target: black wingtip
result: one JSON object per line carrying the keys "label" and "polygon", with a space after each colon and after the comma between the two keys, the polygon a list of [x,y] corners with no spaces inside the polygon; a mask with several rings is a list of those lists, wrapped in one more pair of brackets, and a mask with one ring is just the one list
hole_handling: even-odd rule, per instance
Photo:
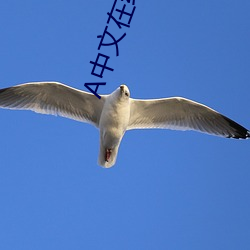
{"label": "black wingtip", "polygon": [[4,89],[0,89],[0,94],[6,91],[8,88],[2,88]]}
{"label": "black wingtip", "polygon": [[224,116],[223,116],[225,120],[229,123],[230,127],[235,131],[229,135],[228,138],[241,139],[246,139],[250,137],[250,131],[245,128],[239,124],[232,120]]}
{"label": "black wingtip", "polygon": [[247,135],[246,138],[250,138],[250,131],[247,131]]}

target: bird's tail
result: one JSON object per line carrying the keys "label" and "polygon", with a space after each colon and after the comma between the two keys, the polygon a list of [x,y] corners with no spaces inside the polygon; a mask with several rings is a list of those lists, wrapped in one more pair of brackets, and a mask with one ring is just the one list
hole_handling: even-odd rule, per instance
{"label": "bird's tail", "polygon": [[105,148],[100,142],[100,147],[98,161],[98,165],[99,165],[105,168],[109,168],[113,166],[116,162],[117,154],[118,154],[118,150],[119,146],[116,147],[112,149],[111,148],[110,154],[107,158],[107,150],[110,150],[110,149]]}

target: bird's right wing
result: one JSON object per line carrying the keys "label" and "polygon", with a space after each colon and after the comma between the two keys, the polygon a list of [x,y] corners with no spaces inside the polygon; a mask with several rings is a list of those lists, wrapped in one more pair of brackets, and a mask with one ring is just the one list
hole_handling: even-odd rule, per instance
{"label": "bird's right wing", "polygon": [[70,87],[57,82],[33,82],[19,85],[3,89],[0,89],[0,107],[2,108],[24,110],[31,110],[40,113],[45,114],[58,115],[80,121],[90,123],[98,127],[100,117],[106,96],[102,96],[99,100],[95,95],[79,90]]}
{"label": "bird's right wing", "polygon": [[129,124],[127,129],[160,128],[179,130],[194,130],[202,132],[225,137],[244,138],[250,137],[250,132],[242,126],[212,109],[202,104],[180,97],[174,97],[172,98],[168,98],[147,100],[131,99],[131,111]]}

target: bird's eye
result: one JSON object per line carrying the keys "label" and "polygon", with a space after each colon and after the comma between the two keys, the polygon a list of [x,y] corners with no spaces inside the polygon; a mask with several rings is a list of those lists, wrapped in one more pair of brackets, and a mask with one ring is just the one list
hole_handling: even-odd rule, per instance
{"label": "bird's eye", "polygon": [[129,96],[128,92],[125,92],[125,95],[128,96]]}

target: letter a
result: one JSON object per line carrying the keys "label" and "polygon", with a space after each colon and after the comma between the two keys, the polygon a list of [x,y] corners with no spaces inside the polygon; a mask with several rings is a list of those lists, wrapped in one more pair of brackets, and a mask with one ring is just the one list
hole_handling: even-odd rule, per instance
{"label": "letter a", "polygon": [[[106,82],[101,82],[97,83],[85,83],[84,86],[90,91],[98,98],[101,99],[101,96],[97,94],[97,91],[100,85],[106,85]],[[91,86],[94,85],[96,86],[95,90],[94,90],[89,87],[91,84]]]}

